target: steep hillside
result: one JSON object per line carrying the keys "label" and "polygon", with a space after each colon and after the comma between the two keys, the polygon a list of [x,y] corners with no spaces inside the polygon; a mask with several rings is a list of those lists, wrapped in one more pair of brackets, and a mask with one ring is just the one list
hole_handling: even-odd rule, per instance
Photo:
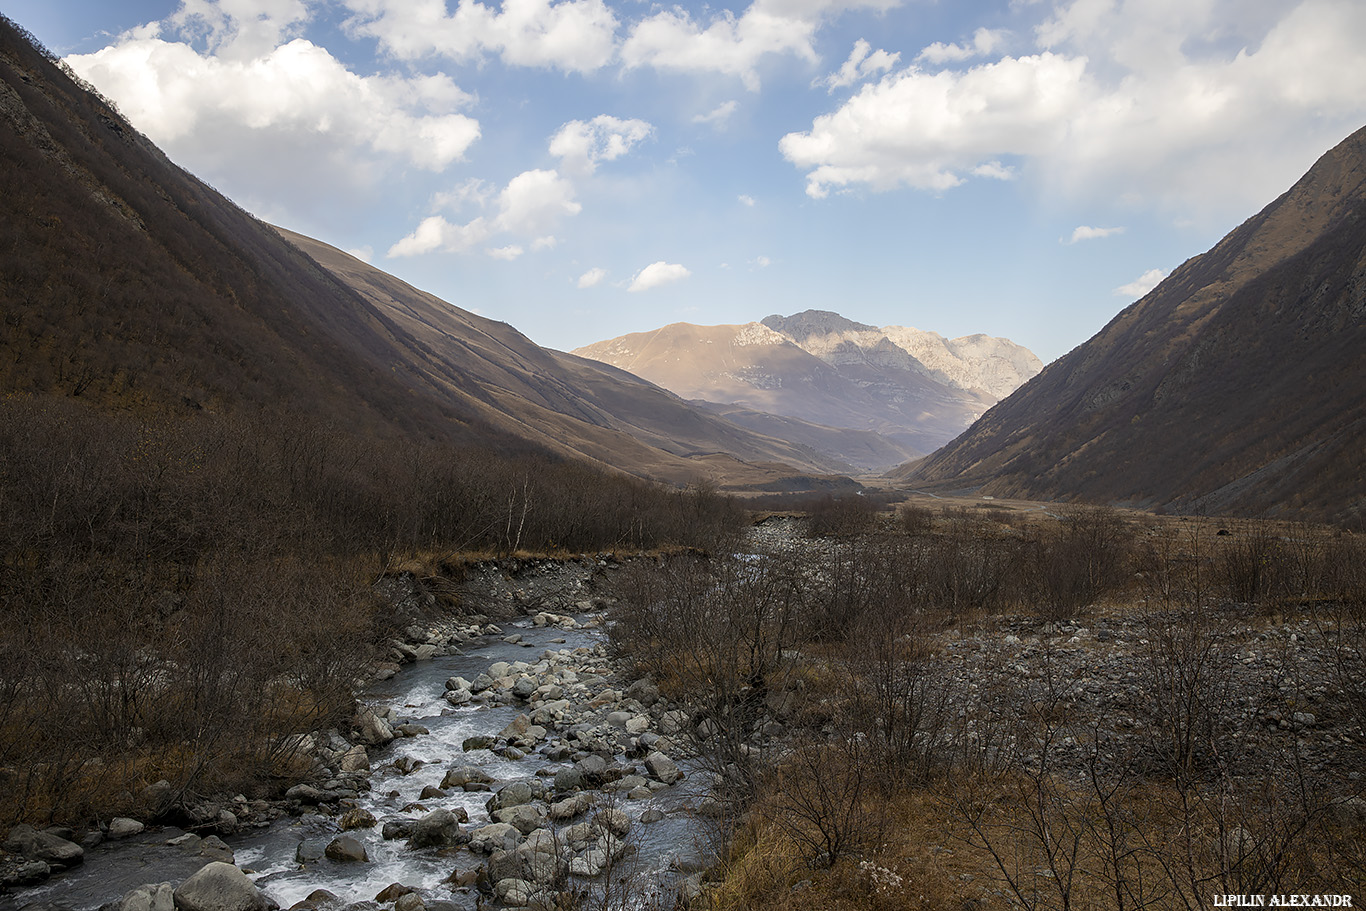
{"label": "steep hillside", "polygon": [[[706,476],[723,484],[767,483],[780,476],[838,469],[833,461],[737,427],[625,374],[541,349],[508,326],[472,316],[324,247],[295,236],[293,244],[169,161],[160,151],[6,20],[0,23],[0,296],[6,317],[0,329],[0,387],[9,392],[78,397],[102,408],[154,412],[292,410],[364,434],[475,445],[504,453],[536,451],[589,460],[643,476],[680,483]],[[331,262],[337,273],[321,267],[302,247]]]}
{"label": "steep hillside", "polygon": [[1359,131],[1322,157],[1297,184],[1203,255],[1191,259],[1097,334],[991,410],[966,433],[930,459],[901,473],[918,483],[974,487],[996,494],[1169,505],[1177,509],[1361,520],[1366,504],[1366,130]]}

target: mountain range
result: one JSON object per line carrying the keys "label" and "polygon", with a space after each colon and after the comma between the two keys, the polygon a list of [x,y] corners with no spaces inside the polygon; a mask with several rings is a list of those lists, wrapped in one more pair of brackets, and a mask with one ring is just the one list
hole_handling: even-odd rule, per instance
{"label": "mountain range", "polygon": [[1360,523],[1366,515],[1366,133],[1363,128],[1326,153],[1294,186],[1203,254],[1190,259],[1091,338],[986,413],[972,428],[930,458],[896,473],[905,481],[934,488],[977,488],[989,494],[1157,506],[1188,512],[1297,516]]}
{"label": "mountain range", "polygon": [[981,335],[949,340],[933,332],[895,326],[880,328],[858,323],[830,311],[810,310],[790,316],[775,315],[748,324],[710,326],[676,323],[649,332],[635,333],[591,344],[573,352],[627,370],[748,427],[805,445],[862,470],[884,469],[933,450],[958,434],[998,399],[1038,372],[1042,365],[1036,355],[1008,340]]}
{"label": "mountain range", "polygon": [[537,346],[510,326],[455,308],[322,243],[263,224],[173,163],[101,98],[5,19],[0,30],[0,291],[5,317],[0,333],[0,383],[7,392],[79,397],[97,407],[171,415],[189,409],[299,411],[361,433],[443,440],[507,453],[542,451],[676,484],[707,480],[725,487],[801,487],[803,477],[841,471],[846,467],[811,450],[741,428],[615,368]]}

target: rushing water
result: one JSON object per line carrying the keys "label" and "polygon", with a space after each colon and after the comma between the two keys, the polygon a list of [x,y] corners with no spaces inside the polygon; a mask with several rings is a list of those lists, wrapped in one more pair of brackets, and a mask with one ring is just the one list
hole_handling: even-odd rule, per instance
{"label": "rushing water", "polygon": [[[386,818],[421,816],[403,808],[417,801],[424,786],[438,786],[448,767],[476,765],[495,779],[494,790],[512,781],[533,779],[538,771],[563,767],[535,753],[522,760],[507,760],[483,749],[464,754],[461,743],[471,736],[497,734],[521,711],[517,707],[472,704],[454,709],[443,700],[444,681],[453,675],[472,679],[496,661],[536,661],[543,651],[595,645],[601,637],[593,631],[532,627],[528,621],[518,621],[522,642],[486,641],[469,652],[409,665],[391,680],[375,685],[364,697],[367,702],[394,705],[400,718],[429,728],[429,735],[398,739],[384,749],[371,751],[372,787],[357,800],[380,821],[376,827],[348,832],[366,846],[368,863],[339,863],[324,859],[302,865],[295,858],[301,843],[320,849],[339,832],[337,820],[318,815],[282,819],[267,829],[226,839],[239,866],[250,872],[259,888],[285,909],[321,888],[349,902],[372,900],[382,889],[396,882],[417,890],[428,904],[453,901],[457,907],[475,907],[473,891],[456,892],[445,882],[455,870],[476,870],[483,858],[466,851],[410,851],[403,840],[383,841],[380,830]],[[165,844],[178,830],[162,829],[88,851],[82,867],[57,876],[42,886],[0,898],[0,909],[17,909],[34,902],[48,902],[82,911],[119,898],[141,884],[183,880],[202,863]],[[685,781],[641,801],[611,798],[635,823],[626,841],[636,850],[629,862],[617,865],[618,887],[643,899],[668,888],[678,869],[695,869],[702,854],[695,829],[683,806],[689,791]],[[466,808],[472,829],[490,822],[485,805],[491,793],[451,791],[448,797],[421,802],[427,810]],[[404,755],[425,763],[406,777],[392,767]],[[646,825],[638,822],[643,811],[653,807],[664,811],[666,819]],[[602,889],[602,884],[583,881],[580,887]]]}

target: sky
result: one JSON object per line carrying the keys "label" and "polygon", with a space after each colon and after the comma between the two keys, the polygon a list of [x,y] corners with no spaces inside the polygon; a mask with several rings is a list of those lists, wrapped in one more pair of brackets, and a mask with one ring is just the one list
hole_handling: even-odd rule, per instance
{"label": "sky", "polygon": [[1200,253],[1291,186],[1319,156],[1366,123],[1366,2],[1347,0],[759,0],[724,5],[608,0],[3,0],[3,13],[35,34],[177,162],[264,220],[326,241],[458,306],[511,324],[540,344],[561,350],[674,322],[739,323],[810,309],[832,310],[865,324],[914,326],[953,337],[981,332],[1011,338],[1050,362],[1081,343],[1183,261]]}

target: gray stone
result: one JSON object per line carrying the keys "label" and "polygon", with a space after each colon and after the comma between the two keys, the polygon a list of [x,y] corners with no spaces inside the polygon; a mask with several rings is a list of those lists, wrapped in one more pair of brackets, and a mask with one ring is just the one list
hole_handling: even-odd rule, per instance
{"label": "gray stone", "polygon": [[325,855],[329,859],[340,862],[363,862],[368,861],[368,855],[363,844],[352,836],[343,835],[335,838],[326,846]]}
{"label": "gray stone", "polygon": [[26,824],[21,824],[12,829],[4,844],[4,849],[10,853],[20,855],[29,860],[34,860],[46,863],[52,872],[58,872],[82,863],[85,851],[78,845],[52,832],[41,832]]}
{"label": "gray stone", "polygon": [[114,906],[117,911],[175,911],[174,888],[170,882],[157,884],[149,884],[141,886],[129,892]]}
{"label": "gray stone", "polygon": [[487,802],[486,808],[490,815],[501,809],[527,804],[536,798],[530,783],[519,781],[505,786],[496,791],[494,797]]}
{"label": "gray stone", "polygon": [[650,774],[663,783],[671,785],[678,781],[683,776],[677,764],[661,752],[654,751],[645,758],[644,763]]}
{"label": "gray stone", "polygon": [[528,834],[542,827],[545,823],[547,818],[545,812],[541,807],[530,804],[526,804],[498,810],[493,814],[496,821],[511,824],[524,834]]}
{"label": "gray stone", "polygon": [[500,851],[510,851],[523,842],[524,836],[515,826],[505,823],[493,823],[475,830],[471,833],[470,850],[477,853],[490,854]]}
{"label": "gray stone", "polygon": [[362,743],[373,746],[378,746],[387,744],[395,738],[394,732],[388,723],[379,717],[371,707],[364,707],[358,712],[354,721],[354,725],[358,738]]}
{"label": "gray stone", "polygon": [[426,906],[420,895],[415,892],[410,892],[400,897],[395,903],[395,911],[423,911]]}
{"label": "gray stone", "polygon": [[202,868],[174,890],[174,901],[177,911],[265,911],[269,906],[268,901],[245,874],[234,865],[222,862],[213,862]]}
{"label": "gray stone", "polygon": [[341,758],[339,767],[342,772],[357,772],[370,770],[370,764],[368,754],[365,747],[361,745],[356,745],[346,752]]}
{"label": "gray stone", "polygon": [[492,783],[494,779],[482,770],[474,766],[460,766],[448,770],[445,774],[440,785],[442,789],[459,788],[471,791],[470,784],[486,786]]}
{"label": "gray stone", "polygon": [[109,822],[108,837],[112,840],[122,839],[141,833],[145,828],[144,824],[137,820],[125,817],[116,817]]}
{"label": "gray stone", "polygon": [[450,847],[464,843],[469,840],[461,830],[457,819],[450,810],[440,809],[426,815],[414,825],[408,840],[408,846],[413,849],[419,849],[433,847]]}

